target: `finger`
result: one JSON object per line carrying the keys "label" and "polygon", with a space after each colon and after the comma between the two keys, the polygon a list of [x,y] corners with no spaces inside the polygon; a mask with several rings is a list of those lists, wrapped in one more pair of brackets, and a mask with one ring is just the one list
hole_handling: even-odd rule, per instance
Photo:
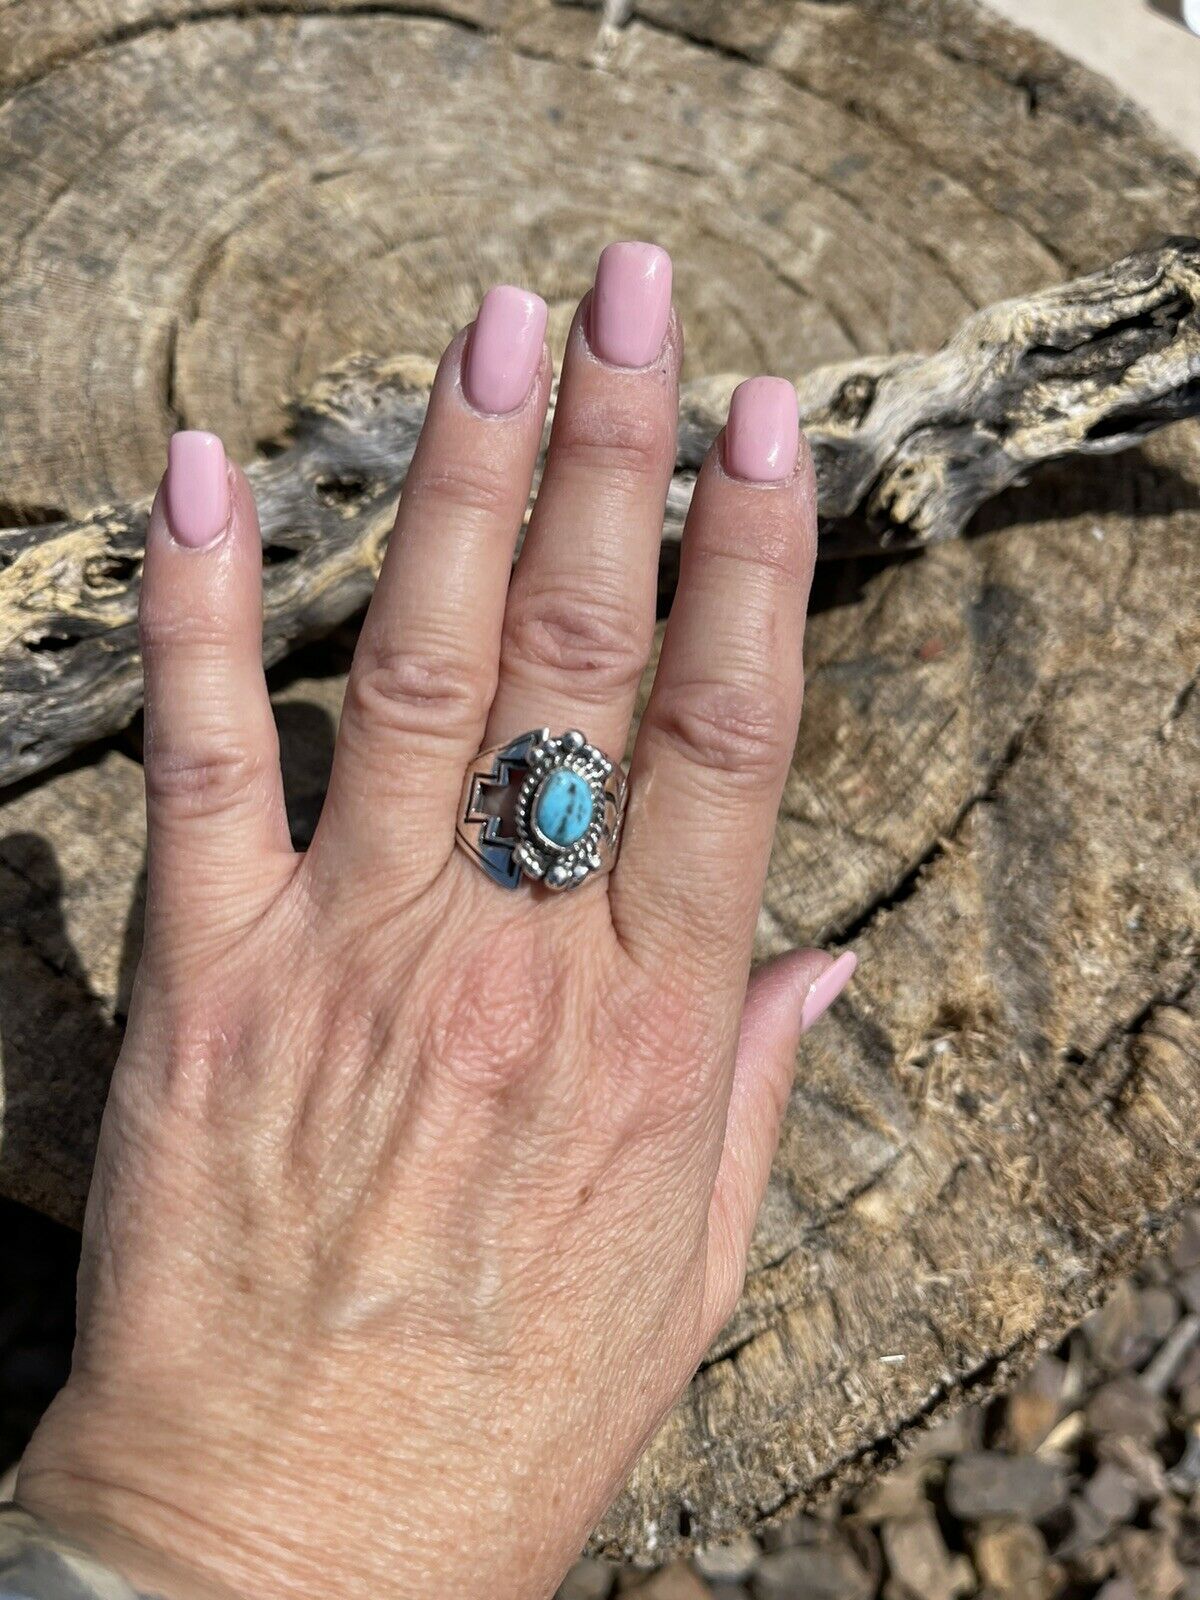
{"label": "finger", "polygon": [[479,750],[495,686],[504,604],[515,544],[528,499],[549,393],[550,367],[544,341],[546,306],[538,296],[504,285],[485,296],[473,326],[454,340],[441,361],[376,590],[367,614],[350,674],[327,801],[312,851],[318,870],[332,868],[339,877],[352,864],[427,872],[441,866],[452,847],[458,798],[466,764]]}
{"label": "finger", "polygon": [[635,747],[624,843],[611,888],[614,922],[628,949],[651,960],[686,958],[721,1004],[744,983],[779,801],[794,746],[802,697],[802,639],[815,551],[815,495],[810,456],[799,437],[796,391],[781,379],[757,378],[740,385],[733,395],[727,426],[702,468],[684,533],[678,586],[655,682]]}
{"label": "finger", "polygon": [[851,981],[858,961],[852,950],[835,957],[811,948],[792,952],[758,969],[748,986],[727,1113],[725,1137],[710,1210],[708,1288],[714,1330],[723,1325],[737,1300],[745,1276],[747,1252],[765,1192],[793,1080],[797,1045],[802,1035],[810,1030]]}
{"label": "finger", "polygon": [[294,861],[286,823],[275,725],[264,678],[262,658],[261,540],[252,494],[243,474],[229,467],[220,440],[210,433],[178,432],[170,442],[167,473],[150,515],[140,603],[140,627],[145,679],[145,764],[148,812],[148,916],[177,921],[195,935],[217,934],[260,910],[260,897]]}
{"label": "finger", "polygon": [[578,725],[592,742],[620,759],[624,750],[634,699],[652,642],[664,504],[675,460],[680,336],[671,315],[671,261],[664,251],[646,243],[609,245],[600,257],[593,291],[580,309],[569,337],[544,476],[508,597],[496,695],[485,742],[498,743],[531,728],[547,726],[557,733]]}

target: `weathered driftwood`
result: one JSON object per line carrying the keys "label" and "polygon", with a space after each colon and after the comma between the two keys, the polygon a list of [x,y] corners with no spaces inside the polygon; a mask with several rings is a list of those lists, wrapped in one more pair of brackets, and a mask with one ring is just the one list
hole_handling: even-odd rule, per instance
{"label": "weathered driftwood", "polygon": [[[1045,48],[955,0],[644,0],[619,31],[583,7],[454,0],[453,14],[352,0],[12,0],[0,10],[0,485],[12,524],[84,518],[95,505],[134,503],[153,485],[170,425],[214,426],[244,461],[288,444],[289,404],[350,351],[436,353],[490,280],[530,281],[548,295],[556,341],[606,238],[656,236],[673,250],[691,375],[768,369],[800,374],[873,351],[938,350],[973,311],[1094,269],[1159,235],[1200,231],[1198,175],[1105,86]],[[655,1558],[686,1537],[712,1537],[875,1469],[956,1398],[995,1386],[1080,1313],[1200,1188],[1196,816],[1200,808],[1200,446],[1191,423],[1119,458],[1062,464],[979,514],[976,533],[905,560],[826,562],[816,585],[805,724],[785,799],[760,929],[761,955],[801,940],[853,940],[864,959],[852,995],[807,1043],[741,1309],[596,1536],[607,1550]],[[76,1219],[136,952],[143,835],[136,745],[123,739],[0,798],[0,1057],[6,1098],[0,1187]],[[299,837],[318,807],[346,651],[326,643],[275,669],[305,676],[275,688]]]}
{"label": "weathered driftwood", "polygon": [[[937,355],[876,358],[818,370],[801,381],[803,414],[814,452],[823,522],[820,549],[825,556],[905,550],[957,536],[982,504],[1050,460],[1120,451],[1157,427],[1200,411],[1200,241],[1179,238],[1075,282],[977,313]],[[327,379],[297,408],[290,448],[250,467],[262,519],[265,556],[265,652],[274,661],[296,641],[327,630],[361,606],[370,593],[427,399],[422,363],[408,358],[393,362],[358,360]],[[79,523],[0,530],[0,783],[26,776],[82,744],[123,727],[141,703],[135,621],[146,510],[146,505],[100,512]],[[716,378],[688,385],[682,400],[679,458],[668,506],[666,536],[677,540],[699,463],[720,424],[733,378]]]}

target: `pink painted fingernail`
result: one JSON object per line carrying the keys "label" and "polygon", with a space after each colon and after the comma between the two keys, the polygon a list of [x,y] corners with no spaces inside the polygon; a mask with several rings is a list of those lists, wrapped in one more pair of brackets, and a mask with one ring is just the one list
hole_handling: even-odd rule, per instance
{"label": "pink painted fingernail", "polygon": [[845,951],[833,961],[813,982],[803,1003],[801,1015],[801,1032],[807,1032],[829,1008],[847,986],[858,965],[857,955],[852,951]]}
{"label": "pink painted fingernail", "polygon": [[763,376],[747,380],[738,385],[732,396],[725,430],[723,451],[725,468],[732,476],[756,483],[773,483],[788,480],[796,468],[799,444],[799,419],[797,394],[793,385],[785,379]]}
{"label": "pink painted fingernail", "polygon": [[230,515],[230,496],[227,459],[221,440],[209,432],[188,430],[175,433],[169,441],[167,470],[165,482],[165,508],[168,527],[175,540],[187,548],[202,548],[214,542],[227,526]]}
{"label": "pink painted fingernail", "polygon": [[500,415],[515,411],[528,396],[541,361],[547,318],[547,305],[538,295],[504,284],[489,290],[482,300],[467,343],[463,372],[463,387],[470,404],[481,412]]}
{"label": "pink painted fingernail", "polygon": [[666,335],[671,308],[672,264],[669,255],[659,247],[645,242],[621,242],[608,245],[599,257],[588,315],[588,340],[599,359],[620,367],[634,368],[647,366],[657,359]]}

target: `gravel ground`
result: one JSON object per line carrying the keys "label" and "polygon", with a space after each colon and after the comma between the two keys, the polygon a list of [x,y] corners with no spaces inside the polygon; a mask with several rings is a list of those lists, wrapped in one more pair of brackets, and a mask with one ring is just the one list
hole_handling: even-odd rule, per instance
{"label": "gravel ground", "polygon": [[[1200,1600],[1200,1210],[1190,1217],[1170,1257],[1152,1259],[1006,1397],[961,1413],[928,1435],[897,1469],[859,1496],[652,1573],[582,1561],[563,1584],[559,1600],[606,1600],[634,1592],[642,1600],[1093,1600]],[[66,1375],[73,1318],[74,1235],[18,1207],[0,1201],[0,1487],[42,1409]]]}

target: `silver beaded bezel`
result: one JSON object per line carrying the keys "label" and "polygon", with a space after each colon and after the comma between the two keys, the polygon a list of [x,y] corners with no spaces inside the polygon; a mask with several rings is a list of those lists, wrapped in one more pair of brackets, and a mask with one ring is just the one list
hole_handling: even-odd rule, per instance
{"label": "silver beaded bezel", "polygon": [[[613,771],[613,763],[576,729],[553,738],[547,728],[540,730],[527,755],[527,771],[516,798],[514,818],[517,840],[515,855],[523,871],[555,892],[575,887],[604,867],[601,845],[606,818],[606,785]],[[592,796],[592,816],[585,834],[568,846],[560,846],[542,834],[533,819],[537,794],[547,778],[559,769],[573,772],[584,780]]]}

